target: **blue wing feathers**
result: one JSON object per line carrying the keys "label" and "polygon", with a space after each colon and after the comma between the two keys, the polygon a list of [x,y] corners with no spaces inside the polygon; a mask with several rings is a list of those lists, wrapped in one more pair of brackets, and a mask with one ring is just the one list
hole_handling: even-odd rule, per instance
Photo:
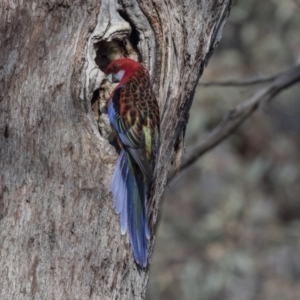
{"label": "blue wing feathers", "polygon": [[125,234],[128,227],[130,241],[132,248],[134,257],[137,263],[142,267],[146,267],[147,263],[148,240],[150,235],[147,223],[146,210],[145,204],[147,191],[147,183],[140,177],[134,175],[132,169],[129,154],[123,149],[122,149],[117,162],[113,176],[111,188],[114,196],[114,206],[116,213],[120,213],[121,221],[121,233]]}
{"label": "blue wing feathers", "polygon": [[124,201],[123,209],[121,213],[121,234],[124,235],[126,233],[128,225],[127,226],[128,222],[127,205],[127,194],[124,194],[124,196],[126,199]]}
{"label": "blue wing feathers", "polygon": [[122,150],[118,159],[115,169],[111,185],[111,187],[114,197],[114,205],[115,209],[118,214],[122,211],[124,202],[123,199],[122,195],[126,195],[126,184],[123,179],[123,178],[127,176],[128,169],[126,167],[124,158],[123,158],[125,154]]}
{"label": "blue wing feathers", "polygon": [[[146,220],[144,194],[141,193],[141,189],[144,187],[141,187],[141,182],[137,182],[136,177],[135,180],[129,180],[127,181],[130,193],[135,196],[128,199],[128,223],[130,240],[132,245],[134,256],[137,262],[144,268],[147,264],[147,239],[146,232],[147,224]],[[143,181],[142,185],[146,185]]]}
{"label": "blue wing feathers", "polygon": [[117,122],[117,115],[115,110],[113,106],[113,105],[112,101],[109,106],[108,104],[108,108],[107,110],[110,122],[114,129],[118,132],[119,132],[119,128]]}

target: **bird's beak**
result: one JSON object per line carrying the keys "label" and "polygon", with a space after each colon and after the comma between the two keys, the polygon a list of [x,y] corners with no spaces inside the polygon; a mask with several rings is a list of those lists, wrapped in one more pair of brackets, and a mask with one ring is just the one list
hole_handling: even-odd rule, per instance
{"label": "bird's beak", "polygon": [[109,74],[105,76],[105,79],[112,83],[113,83],[113,75],[111,74]]}

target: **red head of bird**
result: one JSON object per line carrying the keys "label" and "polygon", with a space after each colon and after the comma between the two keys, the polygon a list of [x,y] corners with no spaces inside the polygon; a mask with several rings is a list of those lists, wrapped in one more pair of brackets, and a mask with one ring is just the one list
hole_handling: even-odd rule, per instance
{"label": "red head of bird", "polygon": [[126,83],[127,81],[141,66],[139,63],[131,59],[127,58],[121,58],[116,60],[115,60],[108,65],[105,71],[106,76],[107,75],[112,75],[113,82],[119,82],[122,84]]}

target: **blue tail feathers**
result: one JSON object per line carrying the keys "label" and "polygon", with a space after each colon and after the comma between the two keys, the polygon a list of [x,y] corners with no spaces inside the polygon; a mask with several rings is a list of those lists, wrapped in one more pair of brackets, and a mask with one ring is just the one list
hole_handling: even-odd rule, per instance
{"label": "blue tail feathers", "polygon": [[134,174],[133,168],[130,159],[130,155],[123,149],[122,149],[117,162],[113,176],[111,187],[114,199],[114,207],[117,214],[120,214],[121,220],[121,233],[125,234],[128,228],[131,246],[135,260],[141,267],[147,267],[148,247],[148,240],[150,237],[147,221],[146,212],[146,206],[147,184],[141,174]]}

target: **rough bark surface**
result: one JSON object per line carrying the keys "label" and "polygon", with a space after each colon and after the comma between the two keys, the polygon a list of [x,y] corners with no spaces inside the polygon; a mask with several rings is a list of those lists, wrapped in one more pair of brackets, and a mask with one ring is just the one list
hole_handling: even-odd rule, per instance
{"label": "rough bark surface", "polygon": [[143,299],[148,278],[148,270],[138,270],[133,260],[127,235],[121,236],[118,216],[113,212],[110,188],[110,181],[116,159],[116,152],[107,140],[108,127],[103,104],[111,87],[103,85],[103,71],[109,60],[125,55],[139,60],[149,69],[159,101],[162,121],[161,130],[161,147],[149,207],[152,232],[156,219],[158,204],[165,186],[169,165],[182,147],[182,140],[196,83],[219,39],[230,8],[230,0],[151,1],[133,0],[86,0],[38,0],[25,1],[1,0],[0,9],[0,185],[0,299]]}

